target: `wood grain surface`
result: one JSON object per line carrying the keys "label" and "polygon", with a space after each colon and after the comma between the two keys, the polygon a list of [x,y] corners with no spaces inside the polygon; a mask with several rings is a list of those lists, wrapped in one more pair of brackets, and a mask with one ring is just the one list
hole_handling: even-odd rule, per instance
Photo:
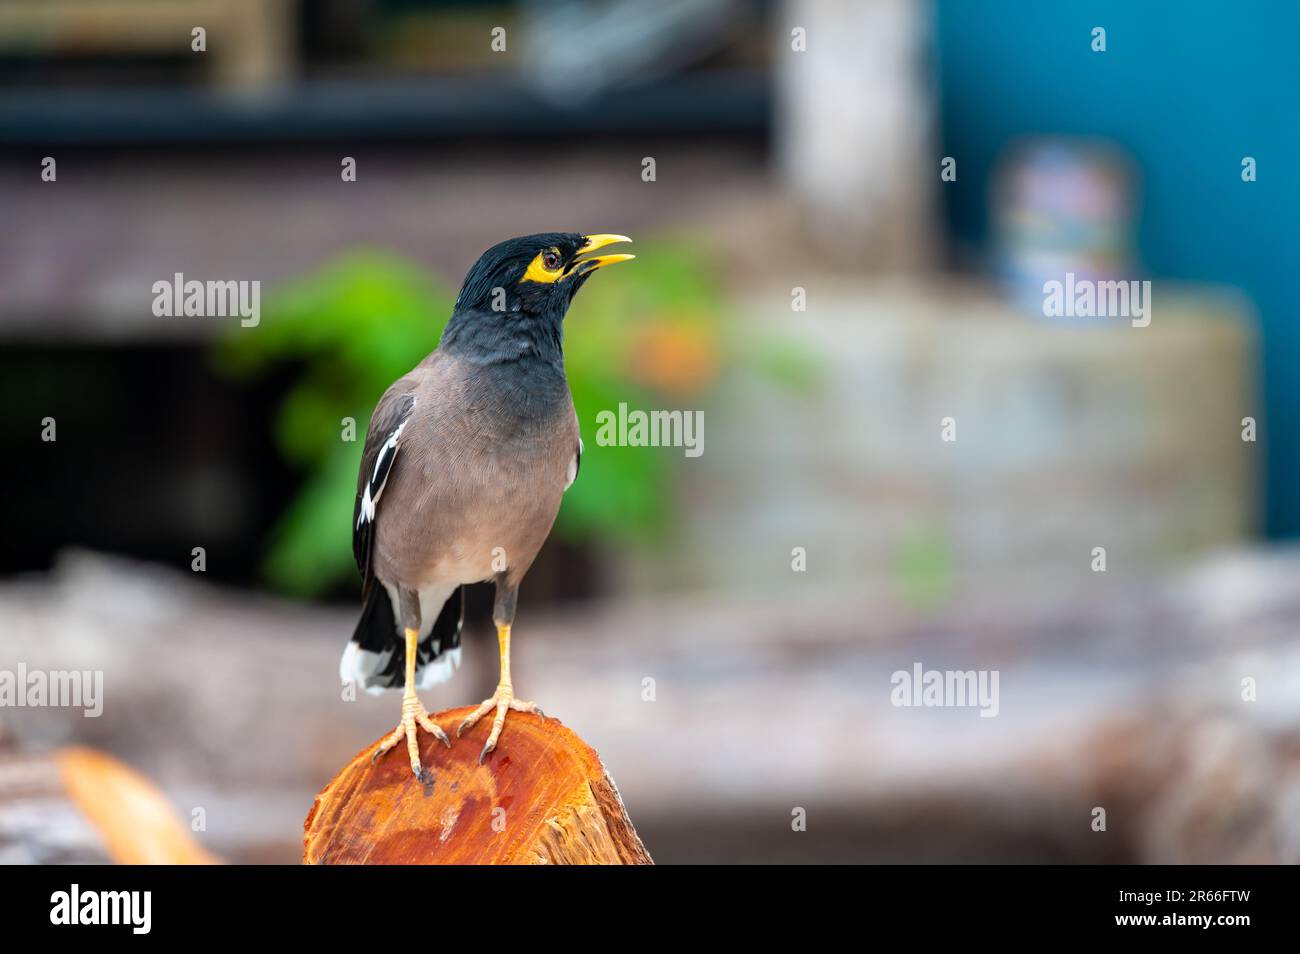
{"label": "wood grain surface", "polygon": [[648,864],[653,863],[628,819],[621,798],[594,750],[557,720],[511,711],[496,750],[480,766],[478,759],[492,720],[483,718],[459,740],[453,730],[473,707],[460,707],[432,716],[454,739],[451,749],[444,747],[425,732],[420,733],[421,759],[433,777],[423,784],[413,777],[402,746],[371,762],[372,745],[356,755],[317,797],[304,825],[304,864]]}

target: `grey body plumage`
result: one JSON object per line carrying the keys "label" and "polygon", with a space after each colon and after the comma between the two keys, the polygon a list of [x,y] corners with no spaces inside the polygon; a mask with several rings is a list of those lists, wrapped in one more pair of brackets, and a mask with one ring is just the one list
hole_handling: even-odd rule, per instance
{"label": "grey body plumage", "polygon": [[418,591],[432,585],[463,584],[498,577],[509,585],[517,584],[534,559],[554,521],[564,489],[567,468],[578,444],[577,420],[563,375],[525,388],[509,377],[521,369],[480,368],[440,349],[394,386],[391,401],[409,393],[415,400],[403,434],[403,444],[384,488],[385,503],[400,501],[401,518],[377,520],[370,562],[378,580]]}

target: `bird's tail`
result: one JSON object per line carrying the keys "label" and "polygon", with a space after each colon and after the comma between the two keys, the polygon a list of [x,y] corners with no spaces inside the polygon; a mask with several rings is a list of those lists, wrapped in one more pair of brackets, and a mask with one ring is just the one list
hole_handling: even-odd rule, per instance
{"label": "bird's tail", "polygon": [[[387,587],[375,581],[371,586],[353,636],[345,649],[340,662],[340,678],[343,683],[353,683],[371,693],[378,694],[389,688],[405,688],[405,639],[394,612],[394,599]],[[418,644],[416,667],[416,689],[425,689],[448,679],[459,665],[461,656],[460,639],[464,608],[464,587],[457,587],[439,607],[427,598],[433,594],[421,593],[421,608],[425,619]]]}

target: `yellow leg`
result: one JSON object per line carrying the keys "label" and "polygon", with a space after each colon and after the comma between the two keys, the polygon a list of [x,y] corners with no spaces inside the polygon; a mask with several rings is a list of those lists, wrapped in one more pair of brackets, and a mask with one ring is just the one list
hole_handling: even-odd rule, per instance
{"label": "yellow leg", "polygon": [[372,755],[372,762],[405,739],[412,772],[419,780],[424,778],[419,754],[417,725],[429,732],[450,748],[450,741],[444,731],[431,719],[416,695],[415,686],[415,676],[418,640],[418,630],[407,628],[405,632],[405,687],[402,702],[402,718],[396,729],[379,744]]}
{"label": "yellow leg", "polygon": [[480,764],[496,746],[504,725],[507,711],[511,710],[544,714],[536,704],[515,699],[510,675],[510,653],[511,625],[505,624],[497,626],[498,632],[500,663],[500,679],[494,695],[480,704],[475,711],[465,718],[457,729],[458,737],[490,711],[496,710],[489,736],[479,758]]}

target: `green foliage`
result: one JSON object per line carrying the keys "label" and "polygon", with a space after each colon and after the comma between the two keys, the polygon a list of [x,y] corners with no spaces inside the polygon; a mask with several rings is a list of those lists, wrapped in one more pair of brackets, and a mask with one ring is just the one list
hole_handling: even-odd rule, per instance
{"label": "green foliage", "polygon": [[[256,330],[234,328],[220,343],[215,357],[221,371],[237,377],[256,375],[279,363],[298,363],[304,370],[273,419],[280,451],[306,473],[304,487],[271,532],[264,573],[273,587],[308,596],[355,575],[351,549],[351,520],[359,461],[371,409],[385,389],[434,348],[454,302],[455,290],[412,263],[386,252],[364,251],[343,257],[269,295]],[[566,322],[566,366],[586,449],[579,479],[566,495],[555,532],[575,542],[595,538],[648,542],[660,538],[672,525],[673,471],[682,458],[637,448],[595,446],[596,414],[624,402],[634,408],[695,406],[717,377],[725,322],[721,292],[701,263],[708,257],[688,243],[638,244],[638,260],[593,277],[578,296]],[[355,418],[355,442],[343,440],[344,418]]]}
{"label": "green foliage", "polygon": [[912,527],[900,543],[896,564],[896,582],[899,594],[905,602],[917,609],[929,609],[942,605],[951,598],[954,590],[952,541],[942,529],[926,525]]}

